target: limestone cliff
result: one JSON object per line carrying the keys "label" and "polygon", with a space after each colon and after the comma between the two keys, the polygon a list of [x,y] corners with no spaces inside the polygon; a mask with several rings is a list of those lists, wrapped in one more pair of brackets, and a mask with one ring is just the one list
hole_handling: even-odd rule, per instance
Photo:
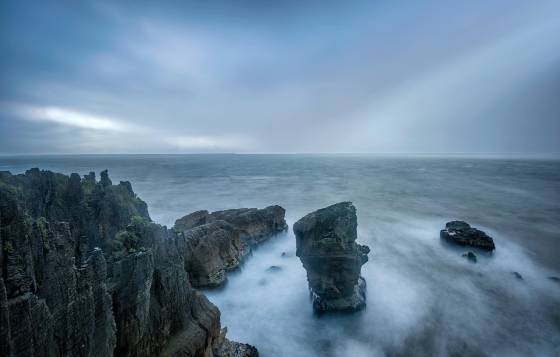
{"label": "limestone cliff", "polygon": [[[151,222],[146,204],[135,195],[129,181],[113,185],[105,170],[97,183],[93,172],[81,179],[77,174],[65,175],[32,169],[20,176],[0,171],[0,264],[2,271],[0,282],[0,356],[152,356],[168,351],[177,356],[219,356],[231,346],[247,346],[228,341],[221,330],[219,310],[207,300],[204,295],[192,288],[185,270],[184,255],[177,250],[178,237],[176,232]],[[248,347],[235,350],[254,352]]]}

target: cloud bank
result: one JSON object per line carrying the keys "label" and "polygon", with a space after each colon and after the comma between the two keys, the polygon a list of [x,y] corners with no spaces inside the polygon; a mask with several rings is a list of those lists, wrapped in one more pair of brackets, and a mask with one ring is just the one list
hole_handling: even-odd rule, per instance
{"label": "cloud bank", "polygon": [[453,4],[441,1],[401,4],[360,1],[345,4],[338,2],[239,2],[173,2],[156,5],[152,2],[118,3],[104,1],[72,3],[52,1],[25,4],[7,0],[0,5],[0,71],[0,153],[269,152],[332,152],[543,153],[560,152],[560,100],[560,43],[554,39],[560,37],[559,3],[555,1],[526,2],[492,0]]}

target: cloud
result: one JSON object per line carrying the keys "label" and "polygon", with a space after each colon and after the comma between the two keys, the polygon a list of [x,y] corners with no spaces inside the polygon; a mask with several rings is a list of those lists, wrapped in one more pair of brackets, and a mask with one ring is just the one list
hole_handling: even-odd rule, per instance
{"label": "cloud", "polygon": [[118,120],[113,118],[103,117],[81,112],[53,106],[41,106],[19,105],[8,105],[7,111],[25,120],[36,121],[44,121],[56,123],[61,125],[85,129],[120,132],[131,131],[133,127]]}
{"label": "cloud", "polygon": [[[558,28],[552,28],[506,51],[494,47],[513,34],[556,20],[558,1],[511,5],[503,0],[446,5],[434,0],[422,4],[375,4],[371,2],[298,4],[290,2],[262,5],[251,2],[236,6],[220,1],[194,7],[190,2],[167,4],[138,3],[133,6],[103,1],[66,7],[48,0],[40,9],[13,2],[6,5],[1,22],[0,43],[2,76],[0,99],[30,106],[15,112],[0,112],[4,133],[0,133],[6,151],[17,151],[9,137],[28,138],[24,151],[61,150],[61,143],[78,143],[77,151],[109,150],[155,152],[225,151],[284,152],[400,152],[558,151],[560,143],[551,134],[557,132],[559,107],[556,98],[559,69],[556,61]],[[39,145],[29,129],[38,123],[55,128]],[[76,137],[90,143],[87,149]],[[522,135],[530,125],[531,135]],[[520,92],[513,100],[511,91]],[[34,27],[24,25],[33,19]],[[483,128],[484,138],[476,132]],[[533,123],[524,124],[529,116]]]}
{"label": "cloud", "polygon": [[228,137],[193,136],[173,136],[165,139],[165,142],[179,149],[245,149],[248,145],[246,140],[240,138]]}
{"label": "cloud", "polygon": [[250,139],[239,136],[186,135],[181,132],[172,132],[168,129],[145,125],[136,125],[127,120],[93,114],[56,106],[37,106],[12,103],[8,104],[4,103],[0,105],[0,112],[9,113],[25,121],[35,123],[51,123],[58,124],[61,128],[78,129],[73,132],[72,137],[61,140],[74,145],[76,151],[101,150],[110,151],[114,150],[125,152],[133,148],[140,151],[148,151],[159,150],[175,152],[188,151],[241,150],[247,149],[250,144]]}

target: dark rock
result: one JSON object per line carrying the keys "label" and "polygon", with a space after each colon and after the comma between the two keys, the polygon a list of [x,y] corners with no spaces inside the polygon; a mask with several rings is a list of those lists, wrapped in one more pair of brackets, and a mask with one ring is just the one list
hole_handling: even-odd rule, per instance
{"label": "dark rock", "polygon": [[552,276],[548,277],[549,280],[560,283],[560,278],[555,276]]}
{"label": "dark rock", "polygon": [[523,280],[523,278],[521,274],[515,271],[511,273],[518,279],[521,280]]}
{"label": "dark rock", "polygon": [[215,355],[219,357],[258,357],[259,355],[257,350],[254,346],[247,344],[236,342],[231,341],[226,338],[223,343],[220,345],[219,349],[216,350]]}
{"label": "dark rock", "polygon": [[282,270],[282,268],[278,266],[273,265],[266,269],[267,272],[277,272]]}
{"label": "dark rock", "polygon": [[472,227],[467,223],[463,221],[452,221],[447,223],[446,224],[446,228],[440,231],[440,238],[445,240],[445,241],[463,246],[470,246],[490,251],[494,250],[495,246],[492,238],[482,231]]}
{"label": "dark rock", "polygon": [[310,213],[295,223],[293,228],[296,238],[296,254],[301,260],[306,271],[315,311],[320,312],[331,310],[356,310],[365,307],[365,298],[366,282],[360,275],[361,266],[368,260],[369,247],[357,244],[357,220],[355,207],[349,202],[342,202]]}
{"label": "dark rock", "polygon": [[190,285],[185,268],[185,252],[177,250],[177,244],[184,238],[176,232],[151,222],[145,202],[136,197],[128,181],[113,186],[106,171],[101,173],[101,182],[95,182],[95,174],[91,173],[81,180],[77,174],[67,176],[33,168],[22,175],[12,175],[8,172],[0,172],[0,266],[2,270],[0,282],[0,356],[144,356],[159,355],[173,342],[179,356],[211,356],[226,340],[221,334],[219,310]]}
{"label": "dark rock", "polygon": [[177,247],[184,257],[185,265],[185,269],[189,275],[190,282],[196,287],[212,287],[222,285],[226,280],[226,271],[232,270],[238,267],[249,252],[250,254],[250,248],[245,242],[240,239],[239,231],[230,224],[224,221],[219,220],[190,229],[188,229],[178,234],[177,243]]}
{"label": "dark rock", "polygon": [[477,256],[472,252],[470,251],[467,253],[462,254],[462,257],[464,257],[470,261],[470,262],[475,263],[477,262]]}

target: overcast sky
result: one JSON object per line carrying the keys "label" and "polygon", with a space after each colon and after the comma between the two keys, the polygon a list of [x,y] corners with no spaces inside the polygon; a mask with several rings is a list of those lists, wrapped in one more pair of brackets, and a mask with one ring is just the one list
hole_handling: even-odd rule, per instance
{"label": "overcast sky", "polygon": [[471,0],[467,1],[218,1],[137,2],[67,1],[6,1],[0,1],[0,153],[120,153],[259,152],[543,153],[560,152],[560,1]]}

